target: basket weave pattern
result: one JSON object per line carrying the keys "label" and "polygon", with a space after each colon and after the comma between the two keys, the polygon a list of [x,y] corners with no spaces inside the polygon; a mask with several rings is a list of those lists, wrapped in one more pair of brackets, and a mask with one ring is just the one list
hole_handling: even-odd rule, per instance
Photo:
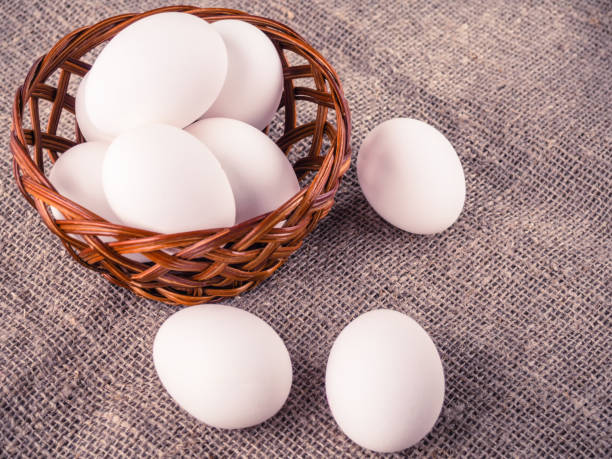
{"label": "basket weave pattern", "polygon": [[[127,14],[110,18],[95,25],[78,29],[61,39],[50,51],[35,62],[14,98],[10,146],[13,156],[13,170],[18,187],[30,204],[34,206],[49,229],[59,237],[71,256],[86,267],[96,270],[113,283],[127,288],[141,296],[172,304],[193,305],[238,295],[270,276],[301,245],[304,238],[330,210],[342,176],[350,166],[350,114],[337,74],[320,54],[291,29],[275,21],[227,9],[204,9],[186,6],[160,8],[141,14]],[[74,118],[74,97],[67,93],[71,76],[83,77],[91,67],[81,57],[111,38],[129,24],[145,16],[166,11],[175,11],[193,14],[212,22],[223,19],[241,19],[254,25],[268,35],[279,52],[284,72],[284,91],[281,104],[284,109],[284,133],[276,143],[287,155],[296,143],[308,138],[308,153],[293,163],[298,178],[313,175],[299,193],[275,211],[229,228],[197,231],[177,234],[160,234],[110,223],[56,192],[45,176],[45,154],[54,162],[62,152],[84,140]],[[312,121],[298,125],[298,103],[301,99],[317,105],[316,116]],[[67,111],[75,123],[74,139],[68,139],[57,134],[62,111]],[[52,103],[47,126],[42,126],[39,105],[41,99]],[[123,255],[143,252],[153,263],[136,263]],[[306,64],[290,66],[288,56],[291,52],[305,59]],[[47,206],[56,207],[67,219],[56,220]],[[314,88],[297,85],[296,79],[310,79]],[[55,72],[60,72],[56,87],[46,83]],[[24,110],[29,110],[30,127],[25,125]],[[281,228],[274,227],[285,219]]]}

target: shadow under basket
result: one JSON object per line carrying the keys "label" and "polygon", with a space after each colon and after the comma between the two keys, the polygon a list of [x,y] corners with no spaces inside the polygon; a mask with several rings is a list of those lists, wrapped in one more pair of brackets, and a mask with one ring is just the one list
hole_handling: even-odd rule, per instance
{"label": "shadow under basket", "polygon": [[[13,157],[13,170],[18,187],[29,203],[38,211],[49,230],[58,236],[72,257],[85,266],[99,272],[111,282],[129,289],[143,297],[177,305],[194,305],[238,295],[254,287],[280,267],[289,256],[300,247],[305,237],[330,210],[342,176],[350,166],[350,115],[340,82],[335,72],[322,56],[291,29],[275,21],[229,9],[206,9],[176,5],[139,14],[123,14],[74,31],[63,38],[46,54],[35,62],[16,94],[13,107],[10,146]],[[175,234],[160,234],[110,223],[56,192],[46,177],[45,170],[67,149],[83,141],[74,116],[75,98],[67,91],[92,67],[82,59],[84,55],[101,46],[128,25],[145,16],[166,11],[190,13],[211,22],[224,19],[239,19],[255,25],[270,38],[278,50],[284,73],[284,91],[277,117],[277,143],[290,159],[301,184],[301,191],[275,211],[232,227]],[[142,264],[127,257],[131,254],[142,254],[150,261]],[[64,220],[55,219],[48,206],[55,207],[65,216]]]}

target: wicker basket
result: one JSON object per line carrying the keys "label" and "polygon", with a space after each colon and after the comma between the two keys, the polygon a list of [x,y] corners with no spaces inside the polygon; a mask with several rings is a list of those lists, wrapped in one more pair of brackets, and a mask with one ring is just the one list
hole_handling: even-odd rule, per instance
{"label": "wicker basket", "polygon": [[[10,141],[15,179],[22,194],[39,213],[47,227],[58,236],[72,257],[87,267],[96,270],[113,283],[126,287],[141,296],[172,304],[193,305],[238,295],[252,288],[272,274],[301,245],[304,238],[330,210],[342,176],[350,165],[350,114],[337,74],[320,54],[288,27],[272,20],[226,9],[204,9],[186,6],[177,6],[154,10],[141,14],[123,14],[74,31],[63,38],[46,54],[35,62],[15,96]],[[240,19],[255,25],[271,39],[279,52],[284,72],[284,92],[280,108],[284,106],[284,132],[277,142],[287,155],[297,142],[301,147],[292,165],[303,184],[301,191],[275,211],[229,228],[174,234],[159,234],[112,224],[57,193],[45,176],[45,170],[63,151],[84,140],[74,118],[74,97],[67,92],[72,75],[83,77],[91,66],[81,60],[82,56],[111,38],[129,24],[145,16],[164,11],[175,11],[193,14],[211,22],[222,19]],[[312,121],[298,124],[298,100],[316,104]],[[75,125],[74,139],[57,135],[61,116]],[[47,126],[41,126],[40,101],[51,102]],[[123,256],[131,253],[144,253],[151,263],[139,263]],[[66,220],[55,220],[49,209],[50,205],[60,210]],[[300,56],[304,64],[289,65],[290,52]],[[298,85],[297,79],[309,79],[310,85]],[[49,84],[55,74],[57,85]],[[285,219],[281,228],[274,227]]]}

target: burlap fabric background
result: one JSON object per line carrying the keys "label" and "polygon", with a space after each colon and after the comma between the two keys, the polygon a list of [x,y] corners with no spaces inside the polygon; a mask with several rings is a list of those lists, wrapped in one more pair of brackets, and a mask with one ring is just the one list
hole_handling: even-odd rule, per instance
{"label": "burlap fabric background", "polygon": [[447,388],[443,412],[431,435],[404,454],[435,456],[611,456],[611,228],[612,20],[610,2],[513,2],[483,0],[467,2],[329,2],[202,2],[201,6],[230,6],[283,21],[297,29],[326,56],[341,76],[353,114],[353,148],[356,154],[366,133],[381,121],[397,116],[417,117],[437,126],[455,146],[466,172],[467,196],[464,214],[451,229],[433,238],[406,234],[383,222],[366,204],[351,167],[331,213],[278,273],[254,291],[230,302],[267,320],[285,340],[294,364],[294,384],[287,404],[278,415],[259,427],[238,431],[222,431],[203,426],[177,407],[160,385],[152,366],[151,347],[156,330],[175,308],[135,297],[74,263],[19,194],[13,182],[7,145],[12,97],[31,63],[70,30],[122,12],[141,11],[165,4],[153,1],[0,1],[1,131],[5,139],[0,162],[2,201],[0,209],[0,455],[5,457],[182,456],[333,457],[370,455],[343,436],[330,415],[324,395],[324,371],[329,350],[340,329],[360,313],[375,308],[393,308],[410,314],[433,336],[443,358]]}

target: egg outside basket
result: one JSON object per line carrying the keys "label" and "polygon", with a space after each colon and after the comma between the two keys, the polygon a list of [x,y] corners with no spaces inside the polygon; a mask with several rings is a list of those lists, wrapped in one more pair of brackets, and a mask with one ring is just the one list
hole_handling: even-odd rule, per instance
{"label": "egg outside basket", "polygon": [[[177,6],[154,10],[140,14],[126,14],[107,19],[95,25],[78,29],[64,37],[45,55],[39,58],[30,69],[23,84],[17,91],[13,107],[10,146],[13,156],[13,170],[18,187],[29,203],[36,208],[49,230],[58,236],[71,256],[86,267],[96,270],[113,283],[128,288],[138,295],[171,304],[193,305],[238,295],[252,288],[272,274],[302,243],[304,238],[330,210],[342,176],[350,165],[350,115],[340,82],[335,72],[320,54],[291,29],[275,21],[229,9],[204,9],[186,6]],[[145,16],[166,11],[190,13],[212,22],[223,19],[239,19],[255,25],[271,39],[279,52],[284,72],[284,92],[279,109],[284,116],[283,128],[277,144],[290,158],[302,186],[301,191],[275,211],[232,227],[175,234],[161,234],[112,224],[57,193],[45,176],[45,170],[63,151],[84,140],[74,118],[74,96],[67,93],[72,76],[83,77],[91,66],[82,60],[84,55],[112,37],[129,24]],[[61,119],[68,118],[75,131],[72,139],[58,134]],[[135,262],[124,255],[142,253],[151,261],[147,263]],[[48,206],[56,207],[67,219],[55,220]],[[42,126],[44,118],[40,103],[49,105],[47,126]],[[314,103],[314,109],[300,113],[297,108]],[[312,112],[311,120],[302,123],[300,115]],[[289,64],[298,56],[301,64]],[[281,228],[274,227],[285,220]]]}

